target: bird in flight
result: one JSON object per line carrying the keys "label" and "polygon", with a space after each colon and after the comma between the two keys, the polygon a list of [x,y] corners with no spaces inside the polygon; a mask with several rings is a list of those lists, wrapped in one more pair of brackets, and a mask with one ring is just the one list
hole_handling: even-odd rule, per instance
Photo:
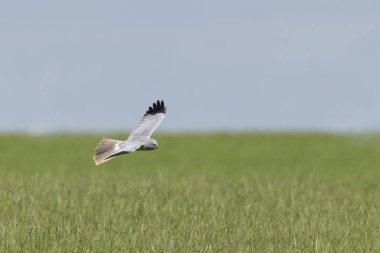
{"label": "bird in flight", "polygon": [[133,130],[126,141],[123,141],[106,138],[102,139],[95,149],[95,153],[93,159],[96,165],[100,165],[108,161],[117,156],[143,150],[154,150],[158,148],[158,144],[156,140],[150,138],[152,134],[159,125],[164,118],[166,113],[166,108],[163,100],[157,100],[146,112],[136,128]]}

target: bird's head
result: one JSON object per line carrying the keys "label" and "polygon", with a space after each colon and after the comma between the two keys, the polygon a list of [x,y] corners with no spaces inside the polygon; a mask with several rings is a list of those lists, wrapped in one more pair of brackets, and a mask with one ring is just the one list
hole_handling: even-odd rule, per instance
{"label": "bird's head", "polygon": [[158,142],[154,139],[152,139],[152,143],[154,147],[154,149],[158,149]]}
{"label": "bird's head", "polygon": [[158,149],[158,143],[157,141],[153,139],[150,139],[143,145],[142,149],[147,150],[151,150]]}

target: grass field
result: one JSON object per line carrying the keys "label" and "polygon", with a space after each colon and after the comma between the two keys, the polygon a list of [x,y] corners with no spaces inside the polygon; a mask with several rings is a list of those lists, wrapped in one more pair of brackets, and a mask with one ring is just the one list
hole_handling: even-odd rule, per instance
{"label": "grass field", "polygon": [[[318,134],[257,134],[173,135],[154,136],[160,143],[160,149],[152,152],[141,152],[119,157],[99,167],[93,164],[91,155],[102,135],[60,135],[42,136],[0,135],[0,252],[220,252],[380,252],[380,134],[340,135]],[[108,134],[111,138],[122,138],[126,135]]]}

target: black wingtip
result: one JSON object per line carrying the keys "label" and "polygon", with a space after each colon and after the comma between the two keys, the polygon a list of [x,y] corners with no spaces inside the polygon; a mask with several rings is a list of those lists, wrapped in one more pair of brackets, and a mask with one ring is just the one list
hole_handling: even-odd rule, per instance
{"label": "black wingtip", "polygon": [[146,112],[145,115],[154,115],[158,113],[161,113],[166,114],[166,108],[164,104],[164,101],[162,100],[157,100],[157,102],[152,104],[154,105],[150,107],[149,108]]}

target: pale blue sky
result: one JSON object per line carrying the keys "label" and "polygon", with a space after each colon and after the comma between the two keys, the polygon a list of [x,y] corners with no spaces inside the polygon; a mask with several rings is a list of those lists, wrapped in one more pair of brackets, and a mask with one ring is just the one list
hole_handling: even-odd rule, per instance
{"label": "pale blue sky", "polygon": [[149,105],[158,98],[164,99],[168,107],[168,114],[160,129],[168,131],[199,130],[372,130],[380,129],[380,1],[339,1],[335,0],[305,1],[164,1],[1,1],[0,6],[0,116],[0,130],[43,132],[60,130],[99,131],[127,130],[135,126]]}

